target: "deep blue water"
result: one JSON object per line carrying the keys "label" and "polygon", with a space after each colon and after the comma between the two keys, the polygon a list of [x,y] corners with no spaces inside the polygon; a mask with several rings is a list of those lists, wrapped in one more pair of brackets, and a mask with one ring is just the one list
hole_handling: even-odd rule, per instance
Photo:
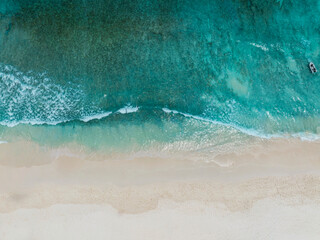
{"label": "deep blue water", "polygon": [[[320,71],[320,1],[306,1],[210,0],[122,0],[118,1],[104,0],[1,0],[0,8],[0,139],[7,140],[14,135],[42,142],[70,142],[75,141],[94,146],[102,142],[104,146],[141,145],[152,142],[167,142],[201,136],[197,141],[224,139],[221,128],[230,133],[231,125],[244,134],[266,136],[306,135],[316,137],[320,135],[320,74],[311,74],[308,68],[308,62],[313,61]],[[124,113],[131,109],[134,113],[120,114]]]}

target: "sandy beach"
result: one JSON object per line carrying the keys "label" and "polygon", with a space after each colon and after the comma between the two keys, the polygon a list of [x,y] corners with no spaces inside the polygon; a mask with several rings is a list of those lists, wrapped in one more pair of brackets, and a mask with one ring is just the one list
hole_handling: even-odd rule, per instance
{"label": "sandy beach", "polygon": [[254,140],[249,146],[213,153],[210,161],[201,161],[201,155],[209,153],[170,153],[145,151],[128,154],[119,154],[107,155],[102,152],[93,152],[79,146],[72,145],[61,148],[50,148],[26,141],[0,144],[0,239],[163,239],[317,239],[320,234],[320,143],[294,139]]}
{"label": "sandy beach", "polygon": [[0,240],[320,240],[320,20],[320,1],[250,0],[172,0],[0,0]]}

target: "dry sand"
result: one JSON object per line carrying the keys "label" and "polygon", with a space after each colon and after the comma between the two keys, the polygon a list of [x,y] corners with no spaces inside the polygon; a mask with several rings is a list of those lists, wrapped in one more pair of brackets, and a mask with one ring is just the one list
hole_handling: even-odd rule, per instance
{"label": "dry sand", "polygon": [[62,148],[53,148],[43,147],[31,142],[5,143],[0,145],[0,240],[23,239],[60,239],[210,239],[319,239],[320,233],[320,143],[302,141],[295,139],[254,140],[251,145],[218,153],[210,152],[212,157],[208,156],[208,152],[192,152],[182,153],[146,151],[129,154],[119,154],[107,155],[101,152],[92,152],[75,145]]}

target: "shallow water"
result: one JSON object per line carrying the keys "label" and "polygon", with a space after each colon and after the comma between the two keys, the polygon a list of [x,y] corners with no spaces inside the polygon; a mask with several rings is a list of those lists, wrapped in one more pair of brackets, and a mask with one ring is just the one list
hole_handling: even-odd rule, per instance
{"label": "shallow water", "polygon": [[[264,137],[277,136],[303,136],[313,140],[320,137],[320,74],[312,75],[308,68],[308,60],[320,67],[320,14],[320,2],[306,1],[281,1],[203,0],[195,2],[190,0],[152,1],[126,1],[97,0],[93,3],[86,0],[14,0],[5,0],[0,3],[0,135],[0,141],[14,141],[21,138],[49,144],[63,144],[75,141],[93,148],[127,149],[159,144],[166,144],[187,140],[198,144],[232,142],[239,138],[247,139],[251,135]],[[137,112],[122,114],[116,112],[125,107],[124,113],[133,108]]]}

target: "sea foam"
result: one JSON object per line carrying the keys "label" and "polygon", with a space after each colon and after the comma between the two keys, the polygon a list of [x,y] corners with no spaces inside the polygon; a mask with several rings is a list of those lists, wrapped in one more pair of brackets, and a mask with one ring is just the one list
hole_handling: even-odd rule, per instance
{"label": "sea foam", "polygon": [[79,119],[84,122],[88,122],[94,120],[99,120],[103,118],[107,117],[112,114],[112,111],[108,111],[110,112],[101,113],[89,116],[86,116]]}
{"label": "sea foam", "polygon": [[194,115],[182,112],[176,110],[172,110],[167,108],[162,108],[163,112],[170,114],[178,114],[188,118],[192,118],[193,119],[207,122],[211,122],[211,123],[233,128],[243,133],[251,136],[256,137],[267,139],[276,138],[297,138],[303,141],[316,141],[320,140],[320,136],[319,134],[307,133],[299,132],[301,133],[283,133],[271,134],[260,131],[254,129],[250,129],[244,128],[235,124],[224,123],[224,122],[214,120],[204,117]]}
{"label": "sea foam", "polygon": [[124,114],[137,112],[139,109],[139,107],[134,107],[130,105],[128,105],[118,110],[117,113],[119,113]]}
{"label": "sea foam", "polygon": [[[53,123],[69,120],[68,116],[70,112],[79,107],[83,98],[84,94],[80,87],[71,83],[67,86],[62,86],[52,81],[45,73],[37,74],[30,71],[26,73],[22,72],[11,66],[0,64],[0,92],[1,90],[0,100],[1,104],[0,109],[0,122],[5,125],[14,126],[20,123],[36,124]],[[74,115],[81,116],[81,110],[79,113]]]}

